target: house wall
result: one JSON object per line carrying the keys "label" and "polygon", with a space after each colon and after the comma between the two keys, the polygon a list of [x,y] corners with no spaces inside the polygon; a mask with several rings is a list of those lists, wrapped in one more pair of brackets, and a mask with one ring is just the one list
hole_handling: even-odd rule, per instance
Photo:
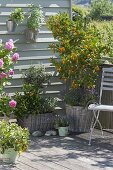
{"label": "house wall", "polygon": [[[51,72],[52,76],[50,85],[48,85],[45,91],[45,95],[57,97],[59,98],[59,107],[56,108],[60,110],[63,106],[62,102],[60,98],[60,94],[61,92],[64,88],[63,81],[59,80],[57,72],[56,72],[54,67],[50,62],[49,58],[53,56],[49,48],[49,44],[55,42],[51,32],[48,30],[45,23],[42,23],[42,26],[39,33],[39,36],[36,43],[27,43],[24,37],[24,30],[26,27],[26,20],[21,24],[17,27],[16,31],[12,33],[7,32],[6,25],[6,21],[11,11],[18,7],[21,7],[27,15],[28,9],[28,5],[33,3],[38,5],[40,4],[43,8],[44,15],[45,17],[45,21],[50,15],[54,15],[60,12],[67,12],[71,15],[71,0],[25,0],[21,1],[17,0],[0,0],[0,37],[3,41],[4,42],[11,38],[16,41],[17,52],[19,52],[20,56],[20,58],[18,62],[14,67],[15,73],[12,80],[11,81],[11,86],[6,87],[6,92],[11,94],[12,96],[14,92],[20,91],[19,92],[23,91],[21,89],[23,81],[21,77],[23,72],[32,65],[38,66],[36,65],[41,64],[43,64],[47,72]],[[54,56],[57,57],[59,56]]]}

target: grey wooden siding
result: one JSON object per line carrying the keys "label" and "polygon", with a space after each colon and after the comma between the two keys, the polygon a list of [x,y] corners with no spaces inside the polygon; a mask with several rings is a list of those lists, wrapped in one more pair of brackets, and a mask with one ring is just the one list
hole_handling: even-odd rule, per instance
{"label": "grey wooden siding", "polygon": [[[60,81],[62,80],[59,80],[57,72],[55,70],[54,66],[51,65],[50,60],[49,60],[52,55],[52,54],[49,48],[49,44],[56,41],[55,39],[54,41],[52,34],[47,28],[45,23],[42,23],[42,26],[39,33],[39,38],[38,38],[36,43],[26,43],[26,41],[23,35],[26,23],[26,19],[22,24],[19,25],[14,33],[11,33],[7,32],[6,25],[6,21],[11,11],[18,7],[21,7],[26,13],[28,10],[28,5],[33,3],[34,4],[40,4],[43,8],[44,15],[45,17],[45,22],[50,15],[54,15],[58,13],[59,12],[69,12],[71,17],[71,0],[25,0],[21,1],[17,0],[0,0],[0,38],[3,39],[3,43],[4,42],[11,38],[18,41],[15,44],[18,49],[17,52],[19,52],[20,56],[20,58],[18,62],[14,67],[15,73],[12,80],[11,81],[11,86],[6,87],[6,92],[12,94],[17,91],[21,91],[22,84],[23,82],[21,76],[23,71],[24,71],[32,65],[38,66],[36,65],[40,64],[44,65],[47,72],[51,72],[52,76],[50,85],[46,88],[45,95],[57,97],[59,98],[59,105],[58,109],[64,108],[62,102],[60,98],[60,93],[63,89],[64,87],[63,82]],[[59,56],[53,56],[56,58]]]}

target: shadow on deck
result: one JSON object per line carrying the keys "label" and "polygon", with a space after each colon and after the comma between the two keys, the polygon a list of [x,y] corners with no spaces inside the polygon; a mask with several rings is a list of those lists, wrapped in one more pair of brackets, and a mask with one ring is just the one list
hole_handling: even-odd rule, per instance
{"label": "shadow on deck", "polygon": [[18,170],[16,169],[25,170],[76,170],[113,170],[113,134],[104,133],[106,134],[104,135],[109,135],[109,138],[94,138],[91,146],[88,146],[88,134],[71,135],[67,137],[57,137],[59,136],[51,137],[43,137],[37,138],[31,137],[30,146],[28,151],[22,154],[19,158],[17,162],[13,167],[10,165],[5,165],[1,164],[0,170],[11,170],[9,169]]}

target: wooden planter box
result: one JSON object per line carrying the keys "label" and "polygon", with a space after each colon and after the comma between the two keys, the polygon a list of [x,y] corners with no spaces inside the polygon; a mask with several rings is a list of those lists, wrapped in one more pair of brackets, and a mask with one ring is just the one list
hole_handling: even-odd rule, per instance
{"label": "wooden planter box", "polygon": [[54,125],[55,117],[54,113],[48,113],[44,114],[32,115],[32,114],[27,117],[25,117],[22,119],[18,119],[19,126],[20,124],[23,128],[24,127],[28,128],[29,132],[31,133],[38,130],[39,130],[43,132],[47,132],[45,131],[54,129]]}
{"label": "wooden planter box", "polygon": [[80,133],[83,132],[89,132],[91,124],[92,117],[93,115],[91,111],[89,111],[83,107],[78,106],[74,106],[66,105],[66,112],[67,118],[69,122],[69,131],[74,132]]}

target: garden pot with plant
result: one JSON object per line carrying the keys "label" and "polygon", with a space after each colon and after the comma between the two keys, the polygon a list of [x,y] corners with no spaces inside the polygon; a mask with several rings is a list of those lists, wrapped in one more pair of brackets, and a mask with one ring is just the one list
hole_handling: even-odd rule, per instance
{"label": "garden pot with plant", "polygon": [[[51,60],[53,64],[56,68],[59,73],[59,77],[65,82],[66,86],[66,93],[68,96],[71,91],[74,98],[73,103],[73,109],[69,103],[73,100],[69,100],[65,103],[69,105],[67,106],[66,107],[66,112],[70,117],[69,119],[73,118],[72,114],[70,114],[75,112],[78,118],[78,114],[83,119],[79,119],[79,121],[81,125],[85,126],[86,121],[84,121],[87,111],[85,111],[85,107],[81,109],[81,106],[85,106],[89,100],[89,96],[88,91],[92,91],[95,87],[97,78],[98,78],[98,74],[100,67],[100,61],[102,57],[102,56],[107,54],[109,50],[108,45],[106,45],[105,41],[103,41],[102,37],[97,28],[94,24],[89,22],[87,23],[85,18],[84,17],[81,21],[78,16],[75,21],[72,21],[66,13],[61,13],[63,14],[58,14],[54,16],[50,16],[47,22],[48,27],[53,33],[54,38],[58,40],[58,43],[52,44],[50,44],[50,47],[53,53],[59,54],[61,60],[56,61],[53,57]],[[72,126],[70,130],[74,131],[79,131],[77,130],[78,128],[80,133],[84,129],[80,127],[77,128],[75,124],[75,130]],[[78,91],[79,92],[74,95],[72,91],[72,90]],[[92,98],[93,96],[91,93],[90,97]],[[84,119],[83,117],[84,114]]]}
{"label": "garden pot with plant", "polygon": [[64,100],[66,104],[66,113],[69,123],[69,129],[71,132],[75,132],[79,133],[84,132],[88,132],[90,128],[92,117],[93,116],[91,112],[91,111],[88,110],[87,107],[90,103],[91,102],[96,102],[97,98],[97,96],[95,90],[96,89],[87,89],[79,88],[79,89],[68,91],[70,92],[67,92],[64,98]]}
{"label": "garden pot with plant", "polygon": [[3,120],[4,121],[0,121],[0,137],[1,135],[0,142],[0,151],[3,157],[3,161],[7,163],[15,163],[17,156],[18,155],[22,152],[26,151],[28,147],[28,144],[29,134],[28,130],[24,128],[23,130],[21,127],[14,123],[10,124],[7,122]]}
{"label": "garden pot with plant", "polygon": [[59,137],[60,136],[67,136],[68,135],[69,125],[69,124],[66,119],[62,118],[60,118],[56,120],[55,125],[55,126],[58,130]]}
{"label": "garden pot with plant", "polygon": [[27,70],[23,76],[24,81],[23,90],[24,94],[23,95],[18,93],[14,97],[17,102],[17,106],[14,111],[20,124],[23,126],[28,128],[31,133],[37,130],[45,131],[50,130],[54,128],[54,117],[55,117],[53,112],[56,105],[56,99],[51,97],[47,97],[43,96],[44,85],[43,84],[48,82],[50,78],[50,74],[45,73],[45,72],[42,66],[37,67],[39,68],[31,67]]}
{"label": "garden pot with plant", "polygon": [[30,8],[29,17],[28,15],[27,23],[27,27],[24,32],[25,33],[25,37],[27,42],[36,42],[36,40],[38,36],[39,32],[39,28],[41,27],[41,24],[44,20],[43,16],[43,12],[41,6],[39,6],[31,5]]}
{"label": "garden pot with plant", "polygon": [[12,11],[9,17],[8,21],[6,21],[7,31],[10,32],[14,32],[16,28],[16,26],[24,20],[24,13],[22,9],[20,8],[16,8],[15,11]]}

